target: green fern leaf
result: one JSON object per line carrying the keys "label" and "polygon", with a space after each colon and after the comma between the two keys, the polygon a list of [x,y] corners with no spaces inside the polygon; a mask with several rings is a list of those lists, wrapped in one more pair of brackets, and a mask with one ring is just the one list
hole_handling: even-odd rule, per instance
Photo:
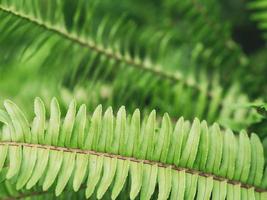
{"label": "green fern leaf", "polygon": [[[60,113],[57,100],[53,99],[49,110],[50,120],[40,117],[43,102],[37,97],[34,106],[36,115],[32,123],[29,123],[21,110],[15,104],[8,100],[4,102],[5,110],[1,110],[1,119],[3,123],[0,146],[0,164],[4,183],[15,182],[15,196],[6,195],[6,197],[19,197],[20,193],[30,194],[35,190],[39,191],[45,197],[51,189],[58,196],[69,191],[77,191],[85,189],[85,197],[100,199],[108,196],[117,200],[122,194],[124,199],[149,199],[157,195],[159,199],[190,199],[194,198],[201,199],[215,198],[220,199],[240,199],[246,197],[258,199],[264,199],[267,194],[264,170],[264,157],[263,148],[258,137],[253,133],[250,138],[245,132],[235,136],[230,130],[222,131],[216,123],[208,129],[205,121],[201,122],[196,118],[193,123],[179,119],[174,129],[167,113],[160,124],[156,119],[156,114],[153,110],[147,119],[141,121],[137,110],[133,115],[127,116],[123,106],[114,117],[111,107],[103,114],[99,106],[89,120],[83,104],[76,113],[75,101],[71,103],[65,117],[59,120]],[[45,123],[46,130],[36,128],[38,124],[42,127]],[[73,124],[67,128],[67,122]],[[32,135],[36,133],[39,137]]]}

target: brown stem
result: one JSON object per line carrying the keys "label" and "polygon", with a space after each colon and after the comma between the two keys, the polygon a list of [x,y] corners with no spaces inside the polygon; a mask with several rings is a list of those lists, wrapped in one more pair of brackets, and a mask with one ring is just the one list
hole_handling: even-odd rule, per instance
{"label": "brown stem", "polygon": [[100,152],[99,152],[92,150],[83,150],[74,148],[60,147],[41,144],[34,144],[18,142],[14,142],[2,141],[4,142],[0,142],[0,145],[17,146],[28,147],[32,147],[46,149],[57,151],[70,152],[80,154],[85,154],[92,155],[101,156],[123,160],[128,160],[132,162],[142,163],[152,165],[156,165],[161,168],[171,168],[172,170],[181,171],[185,171],[185,173],[194,174],[196,174],[203,177],[211,177],[215,180],[223,182],[224,181],[225,181],[229,184],[236,185],[240,185],[241,188],[247,188],[245,189],[254,188],[256,192],[267,192],[267,190],[249,184],[243,183],[239,181],[233,180],[213,174],[204,172],[194,169],[190,169],[182,167],[179,167],[172,164],[166,164],[161,162],[149,160],[140,159],[132,157],[128,157],[115,154]]}

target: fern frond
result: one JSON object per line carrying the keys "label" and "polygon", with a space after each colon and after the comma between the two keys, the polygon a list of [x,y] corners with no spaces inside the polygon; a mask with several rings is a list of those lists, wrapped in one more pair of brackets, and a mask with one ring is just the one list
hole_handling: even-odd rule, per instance
{"label": "fern frond", "polygon": [[93,195],[100,200],[107,192],[114,200],[123,190],[125,194],[124,198],[134,199],[138,196],[142,199],[150,199],[152,195],[158,195],[158,199],[191,199],[195,197],[202,199],[208,199],[212,197],[219,199],[237,199],[249,196],[258,199],[265,199],[267,194],[266,175],[263,175],[264,161],[263,149],[259,138],[252,133],[250,139],[245,131],[235,136],[231,130],[222,131],[216,123],[209,128],[206,122],[195,119],[192,124],[180,117],[174,128],[167,113],[163,116],[161,124],[156,121],[156,112],[152,111],[144,120],[140,120],[140,113],[138,109],[131,115],[127,115],[124,107],[120,108],[115,117],[112,108],[108,108],[103,114],[101,105],[97,107],[91,116],[87,116],[86,105],[81,105],[77,111],[75,101],[71,103],[66,114],[63,119],[56,99],[52,100],[49,113],[50,118],[46,121],[46,111],[43,103],[38,97],[34,104],[35,117],[30,124],[23,113],[15,104],[8,100],[4,102],[5,110],[0,111],[0,121],[4,123],[1,131],[0,154],[0,166],[3,179],[10,180],[16,184],[16,190],[29,189],[36,185],[36,184],[44,190],[52,189],[59,196],[67,185],[71,185],[74,191],[78,191],[82,184],[86,185],[85,194],[88,199]]}
{"label": "fern frond", "polygon": [[[2,12],[3,18],[7,19],[2,25],[4,30],[6,24],[10,20],[10,16],[16,17],[19,21],[14,26],[19,26],[20,23],[30,23],[38,27],[42,28],[46,31],[54,33],[65,39],[69,40],[74,43],[84,47],[87,49],[114,61],[119,63],[126,64],[133,67],[141,69],[171,80],[180,81],[184,81],[186,85],[187,83],[179,73],[177,74],[170,73],[167,71],[163,71],[159,65],[152,62],[150,58],[141,59],[141,55],[130,55],[129,49],[123,49],[123,46],[118,46],[120,41],[112,41],[114,34],[117,34],[117,26],[113,27],[109,36],[109,43],[106,45],[107,41],[103,41],[103,31],[106,31],[107,28],[104,19],[99,25],[98,30],[94,33],[91,29],[90,32],[86,32],[88,28],[81,30],[78,29],[77,24],[73,24],[73,30],[68,30],[68,26],[65,26],[64,16],[64,12],[61,11],[64,4],[60,1],[55,1],[55,3],[51,3],[50,7],[57,6],[57,13],[53,16],[46,16],[47,18],[42,16],[49,13],[40,13],[44,10],[41,10],[42,2],[40,1],[34,4],[30,4],[26,5],[22,3],[15,3],[5,2],[5,0],[2,0],[0,10]],[[86,2],[82,1],[78,1],[79,5],[78,4],[79,9],[76,14],[77,16],[72,20],[79,20],[75,18],[84,17],[90,17],[90,15],[86,16],[80,16],[82,11],[81,7],[85,5],[89,8]],[[90,24],[92,19],[88,18],[83,25]],[[74,21],[73,23],[78,23],[78,21]],[[5,30],[7,33],[11,30]],[[3,41],[6,37],[2,37]],[[25,11],[28,9],[28,12]],[[127,42],[126,40],[123,42]]]}

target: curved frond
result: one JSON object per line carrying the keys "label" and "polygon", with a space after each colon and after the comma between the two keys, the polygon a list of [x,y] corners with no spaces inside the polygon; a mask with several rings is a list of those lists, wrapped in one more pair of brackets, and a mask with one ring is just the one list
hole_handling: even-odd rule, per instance
{"label": "curved frond", "polygon": [[113,200],[123,192],[125,198],[133,199],[138,196],[142,199],[150,199],[152,195],[157,195],[159,199],[191,199],[195,197],[202,199],[214,198],[219,199],[232,198],[236,199],[248,197],[259,199],[265,199],[267,194],[266,187],[266,174],[263,175],[264,165],[264,158],[263,147],[257,135],[253,134],[249,137],[245,131],[235,136],[231,130],[222,131],[216,123],[209,127],[205,121],[201,122],[196,118],[192,124],[181,117],[174,126],[170,120],[168,113],[164,115],[161,122],[157,121],[156,112],[152,111],[146,118],[140,120],[140,113],[137,109],[133,114],[127,115],[124,107],[121,107],[115,116],[111,107],[104,111],[99,105],[89,117],[84,104],[78,108],[73,100],[66,114],[61,114],[57,100],[53,98],[49,112],[50,118],[46,120],[46,110],[42,101],[37,97],[34,104],[35,117],[32,122],[28,121],[21,110],[15,104],[8,100],[4,102],[5,110],[0,111],[0,120],[3,124],[1,133],[0,152],[0,166],[3,180],[16,181],[16,191],[31,189],[36,184],[43,190],[51,189],[59,196],[69,184],[75,192],[85,184],[85,196],[100,199],[105,195],[109,195]]}
{"label": "curved frond", "polygon": [[[72,20],[72,27],[67,27],[65,19],[64,12],[61,11],[64,9],[64,1],[59,0],[55,1],[51,1],[51,3],[47,3],[48,10],[41,9],[43,5],[42,1],[34,1],[37,3],[26,3],[28,4],[14,2],[10,3],[9,1],[1,0],[0,10],[4,19],[1,25],[6,34],[0,39],[4,40],[12,30],[19,28],[22,24],[33,25],[40,28],[39,33],[44,30],[57,35],[83,47],[93,52],[94,56],[103,56],[103,59],[109,59],[113,60],[112,62],[124,64],[150,72],[171,80],[182,81],[187,84],[186,80],[183,80],[180,74],[175,74],[162,70],[163,67],[156,63],[153,63],[149,57],[141,58],[141,55],[136,54],[131,55],[130,49],[125,48],[124,44],[119,43],[128,43],[127,39],[124,35],[124,42],[122,39],[118,40],[116,34],[128,34],[122,31],[118,32],[119,27],[123,21],[119,20],[113,27],[109,27],[106,17],[99,22],[95,32],[90,11],[91,13],[94,6],[85,1],[78,1],[77,9],[75,15]],[[14,21],[15,17],[17,20],[13,27],[6,29],[5,27],[10,21]],[[39,45],[41,45],[44,41],[48,40],[49,34],[47,34],[40,38]],[[85,18],[82,25],[82,29],[78,26],[80,18]],[[54,14],[48,13],[51,8],[56,7],[56,13]],[[86,15],[85,14],[82,6],[86,6],[87,11],[90,14]],[[109,31],[108,40],[103,38],[107,31]],[[56,45],[59,39],[60,38],[54,40],[54,45]],[[100,21],[96,17],[92,19]],[[87,56],[89,56],[87,50],[86,52]],[[87,25],[91,25],[91,27],[87,27]],[[126,27],[132,29],[134,27]],[[25,31],[31,31],[30,29]]]}

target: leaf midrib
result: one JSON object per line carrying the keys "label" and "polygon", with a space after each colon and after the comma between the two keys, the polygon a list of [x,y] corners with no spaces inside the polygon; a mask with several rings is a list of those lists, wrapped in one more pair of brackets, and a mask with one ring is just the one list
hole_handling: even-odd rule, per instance
{"label": "leaf midrib", "polygon": [[212,177],[214,180],[222,182],[226,181],[228,183],[226,184],[236,185],[240,185],[241,188],[249,189],[254,188],[256,193],[257,192],[261,193],[263,192],[267,192],[267,189],[265,189],[249,184],[243,183],[240,181],[233,180],[210,173],[203,172],[195,169],[191,169],[182,167],[178,167],[172,164],[168,164],[156,161],[141,159],[140,159],[133,157],[121,156],[123,155],[108,153],[100,152],[92,150],[86,150],[75,148],[62,147],[43,144],[37,144],[18,142],[1,141],[0,144],[2,146],[8,145],[9,146],[33,147],[35,148],[48,149],[53,151],[57,151],[68,152],[79,154],[84,154],[91,155],[100,156],[119,159],[122,160],[129,160],[130,162],[134,162],[152,165],[156,165],[160,168],[171,168],[172,170],[179,171],[185,171],[185,173],[190,174],[197,174],[198,176],[207,177]]}

